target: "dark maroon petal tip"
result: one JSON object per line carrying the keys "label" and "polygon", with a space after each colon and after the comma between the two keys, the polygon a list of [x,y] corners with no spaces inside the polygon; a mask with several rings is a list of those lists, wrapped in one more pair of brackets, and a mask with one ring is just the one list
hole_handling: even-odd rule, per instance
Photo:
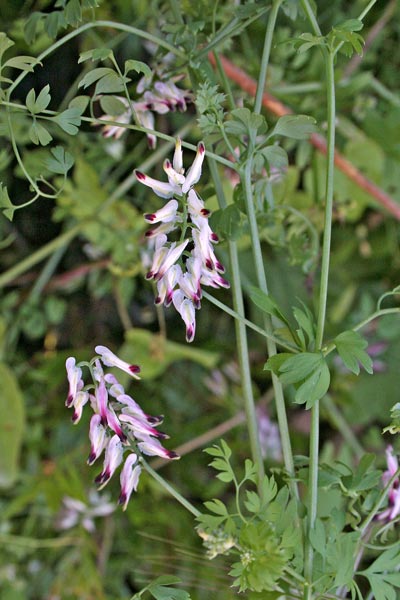
{"label": "dark maroon petal tip", "polygon": [[167,451],[167,455],[169,459],[180,459],[180,457],[176,452],[172,451]]}
{"label": "dark maroon petal tip", "polygon": [[69,408],[72,404],[73,402],[73,398],[72,394],[69,394],[65,402],[65,406]]}
{"label": "dark maroon petal tip", "polygon": [[139,181],[143,181],[146,177],[146,175],[144,173],[137,170],[134,171],[136,177]]}
{"label": "dark maroon petal tip", "polygon": [[169,159],[165,159],[164,164],[164,168],[169,169],[172,167],[171,163]]}
{"label": "dark maroon petal tip", "polygon": [[71,421],[75,424],[79,417],[79,414],[75,412],[74,413],[71,418]]}
{"label": "dark maroon petal tip", "polygon": [[207,217],[211,214],[209,210],[204,208],[200,210],[200,214],[205,217]]}
{"label": "dark maroon petal tip", "polygon": [[88,457],[87,462],[87,463],[90,467],[95,461],[97,457],[95,452],[91,452]]}
{"label": "dark maroon petal tip", "polygon": [[153,222],[156,218],[156,215],[151,213],[146,213],[148,214],[144,214],[144,219],[149,222]]}
{"label": "dark maroon petal tip", "polygon": [[155,235],[156,231],[155,229],[151,229],[145,232],[145,237],[148,238],[153,237],[151,236]]}
{"label": "dark maroon petal tip", "polygon": [[203,142],[200,142],[198,146],[198,150],[202,155],[205,151],[205,147]]}
{"label": "dark maroon petal tip", "polygon": [[135,374],[140,372],[141,369],[140,368],[138,365],[129,365],[129,368],[130,372]]}
{"label": "dark maroon petal tip", "polygon": [[162,415],[159,416],[146,416],[146,418],[149,424],[154,426],[156,425],[160,425],[165,417]]}
{"label": "dark maroon petal tip", "polygon": [[219,242],[219,238],[217,234],[213,233],[212,233],[210,237],[212,241],[212,242],[217,243]]}
{"label": "dark maroon petal tip", "polygon": [[146,274],[145,278],[148,280],[152,279],[154,277],[154,273],[151,271],[150,271]]}
{"label": "dark maroon petal tip", "polygon": [[126,493],[121,493],[118,500],[118,504],[122,505],[125,504],[127,497]]}
{"label": "dark maroon petal tip", "polygon": [[161,439],[168,439],[171,437],[165,433],[161,431],[157,431],[156,435],[155,433],[156,437],[157,437]]}
{"label": "dark maroon petal tip", "polygon": [[213,269],[213,265],[211,260],[209,259],[210,258],[206,259],[205,263],[207,268],[211,270]]}
{"label": "dark maroon petal tip", "polygon": [[158,305],[162,303],[162,298],[159,296],[158,295],[155,299],[154,303],[156,304],[154,305]]}

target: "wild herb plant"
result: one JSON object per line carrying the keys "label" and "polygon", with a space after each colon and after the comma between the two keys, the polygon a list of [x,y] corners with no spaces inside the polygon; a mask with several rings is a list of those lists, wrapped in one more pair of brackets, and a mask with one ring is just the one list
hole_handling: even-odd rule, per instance
{"label": "wild herb plant", "polygon": [[[364,26],[385,28],[397,9],[390,1],[383,14],[378,0],[329,7],[306,0],[274,0],[270,2],[167,2],[107,3],[96,0],[42,1],[10,13],[8,30],[0,34],[0,112],[3,147],[0,153],[3,267],[2,283],[2,450],[0,482],[4,489],[2,538],[5,569],[0,575],[6,598],[229,598],[241,592],[247,598],[359,598],[395,600],[400,586],[400,470],[392,439],[400,430],[400,406],[391,390],[398,390],[398,369],[387,388],[378,372],[388,366],[373,357],[389,349],[398,365],[398,241],[400,156],[391,129],[398,130],[399,98],[368,70],[354,75],[364,51]],[[121,463],[119,502],[125,515],[112,502],[113,493],[88,491],[90,475],[82,469],[82,452],[89,453],[88,464],[104,462],[94,484],[111,489]],[[78,433],[69,433],[55,402],[62,394],[65,362],[69,387],[66,403]],[[169,437],[158,429],[164,417],[147,414],[161,411],[180,448],[167,450],[159,441]],[[20,233],[32,219],[36,249],[27,252]],[[37,243],[38,213],[55,236]],[[180,551],[169,562],[169,540],[158,538],[159,527]],[[148,556],[160,542],[164,548],[160,566]],[[159,459],[177,459],[162,477]],[[247,435],[233,436],[232,428],[245,422]],[[376,53],[374,60],[384,82],[389,78]],[[212,471],[201,465],[200,448],[204,447]],[[394,259],[382,282],[378,276],[391,255]],[[128,386],[141,370],[142,382],[131,392]],[[205,556],[223,566],[209,572]],[[41,549],[54,549],[53,557],[34,556]],[[137,526],[149,540],[133,541]],[[52,400],[47,406],[36,403],[45,395]],[[184,575],[190,559],[193,578]],[[269,411],[260,397],[265,389]],[[28,275],[45,260],[40,272]]]}

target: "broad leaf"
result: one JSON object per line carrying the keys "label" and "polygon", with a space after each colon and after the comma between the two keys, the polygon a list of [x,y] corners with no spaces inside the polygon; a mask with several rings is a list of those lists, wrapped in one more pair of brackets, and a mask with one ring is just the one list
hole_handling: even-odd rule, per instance
{"label": "broad leaf", "polygon": [[306,139],[313,133],[317,132],[318,130],[315,119],[309,116],[303,115],[286,115],[281,117],[280,117],[273,130],[270,134],[270,136],[274,135],[279,135],[299,140]]}
{"label": "broad leaf", "polygon": [[335,338],[334,342],[336,346],[338,353],[346,367],[355,374],[358,375],[360,371],[360,363],[368,373],[372,374],[372,359],[364,350],[368,345],[358,332],[350,330],[342,333]]}
{"label": "broad leaf", "polygon": [[49,158],[45,161],[45,165],[48,169],[54,173],[65,175],[68,171],[74,164],[74,158],[70,153],[66,152],[64,148],[60,146],[51,149],[51,154],[54,156]]}

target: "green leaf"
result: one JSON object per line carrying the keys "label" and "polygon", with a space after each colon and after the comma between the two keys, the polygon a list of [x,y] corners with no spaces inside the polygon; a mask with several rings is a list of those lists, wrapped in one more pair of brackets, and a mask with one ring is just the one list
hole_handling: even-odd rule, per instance
{"label": "green leaf", "polygon": [[261,153],[268,164],[270,168],[281,170],[286,170],[288,167],[288,156],[286,151],[282,147],[275,145],[271,145],[262,149]]}
{"label": "green leaf", "polygon": [[391,424],[383,429],[383,433],[388,432],[392,434],[400,433],[400,402],[397,403],[391,407],[390,411],[391,415]]}
{"label": "green leaf", "polygon": [[346,367],[355,374],[358,375],[360,371],[360,367],[360,363],[368,373],[372,374],[372,359],[364,350],[368,345],[359,333],[351,330],[349,330],[338,335],[334,340],[338,353]]}
{"label": "green leaf", "polygon": [[190,595],[186,591],[171,587],[170,586],[181,582],[181,580],[174,576],[160,576],[153,582],[148,585],[145,589],[157,600],[190,600]]}
{"label": "green leaf", "polygon": [[51,100],[49,92],[50,87],[48,83],[40,92],[36,99],[36,94],[33,88],[29,91],[26,97],[26,105],[28,109],[32,114],[36,114],[44,111],[48,106]]}
{"label": "green leaf", "polygon": [[55,11],[45,15],[44,28],[47,34],[51,39],[55,39],[57,37],[59,30],[66,27],[67,25],[65,18],[64,11]]}
{"label": "green leaf", "polygon": [[38,24],[42,19],[43,13],[39,12],[33,12],[26,21],[24,25],[24,35],[26,42],[30,45],[35,41],[37,34]]}
{"label": "green leaf", "polygon": [[98,61],[98,60],[102,61],[107,59],[113,56],[113,51],[109,48],[103,47],[94,49],[81,53],[78,62],[78,64],[86,61],[90,59],[93,61]]}
{"label": "green leaf", "polygon": [[281,321],[286,324],[289,329],[292,329],[287,319],[280,309],[276,301],[272,297],[272,296],[264,292],[258,288],[254,286],[250,286],[249,291],[250,297],[254,304],[264,312],[279,319]]}
{"label": "green leaf", "polygon": [[78,110],[80,115],[82,115],[85,111],[90,101],[90,97],[85,95],[78,95],[80,96],[75,96],[69,103],[68,108],[73,108]]}
{"label": "green leaf", "polygon": [[65,110],[52,118],[52,120],[58,124],[63,130],[70,135],[75,135],[78,133],[81,122],[81,115],[80,108],[76,107],[72,107]]}
{"label": "green leaf", "polygon": [[23,435],[25,418],[24,401],[17,379],[6,364],[0,362],[0,378],[1,382],[0,391],[0,487],[5,488],[12,486],[17,478],[19,470],[19,459]]}
{"label": "green leaf", "polygon": [[101,78],[96,84],[94,94],[99,95],[105,93],[115,93],[124,91],[124,82],[127,83],[131,80],[127,79],[125,76],[123,80],[116,72],[111,71],[111,72]]}
{"label": "green leaf", "polygon": [[12,203],[9,197],[7,188],[0,183],[0,209],[3,213],[5,217],[12,221],[14,213],[16,207]]}
{"label": "green leaf", "polygon": [[303,308],[297,307],[293,307],[293,314],[297,322],[301,328],[306,334],[308,338],[309,344],[315,341],[315,323],[313,315],[309,309],[302,302]]}
{"label": "green leaf", "polygon": [[1,60],[3,55],[8,49],[14,45],[14,43],[4,32],[0,32],[0,62]]}
{"label": "green leaf", "polygon": [[134,71],[138,73],[143,73],[146,78],[151,79],[152,75],[152,72],[148,65],[144,62],[132,59],[130,59],[125,61],[124,66],[124,72],[125,76],[129,71]]}
{"label": "green leaf", "polygon": [[337,30],[349,32],[358,31],[362,30],[364,26],[362,21],[358,19],[349,19],[335,26],[334,29]]}
{"label": "green leaf", "polygon": [[288,384],[292,383],[297,383],[305,379],[318,369],[324,359],[323,355],[320,353],[303,352],[295,355],[293,355],[284,362],[279,369],[282,382]]}
{"label": "green leaf", "polygon": [[275,375],[279,376],[281,367],[284,362],[289,358],[294,355],[291,353],[278,353],[278,354],[271,356],[267,361],[264,366],[264,370],[268,370],[272,371]]}
{"label": "green leaf", "polygon": [[79,0],[69,0],[64,10],[65,19],[67,24],[74,27],[78,26],[82,19],[82,14],[81,5]]}
{"label": "green leaf", "polygon": [[214,513],[220,516],[227,516],[228,512],[226,507],[221,500],[217,499],[213,499],[215,500],[204,502],[204,505],[209,511]]}
{"label": "green leaf", "polygon": [[8,60],[4,63],[4,67],[8,67],[15,68],[19,69],[23,71],[32,72],[34,71],[33,65],[40,64],[37,58],[29,56],[20,55],[20,56],[15,57]]}
{"label": "green leaf", "polygon": [[306,139],[313,133],[317,132],[318,130],[315,119],[309,116],[303,115],[286,115],[279,118],[273,130],[268,136],[279,135],[299,140]]}
{"label": "green leaf", "polygon": [[115,72],[111,68],[103,67],[99,67],[88,72],[79,83],[77,87],[82,87],[85,89],[103,77],[111,73],[115,75]]}
{"label": "green leaf", "polygon": [[357,572],[369,580],[375,600],[396,600],[398,597],[394,587],[400,588],[400,572],[397,570],[400,563],[400,544],[396,544],[394,547],[390,548],[379,555],[377,559],[365,570]]}
{"label": "green leaf", "polygon": [[318,367],[297,390],[295,396],[295,402],[299,404],[306,404],[306,409],[310,409],[316,402],[325,396],[329,388],[330,382],[330,372],[325,360],[322,360]]}
{"label": "green leaf", "polygon": [[105,95],[100,97],[100,105],[102,109],[103,113],[112,116],[119,116],[127,111],[127,106],[117,97],[110,95]]}
{"label": "green leaf", "polygon": [[52,138],[51,134],[39,123],[35,120],[32,124],[29,130],[29,134],[30,138],[34,144],[44,146],[51,142]]}
{"label": "green leaf", "polygon": [[74,158],[70,153],[66,152],[64,148],[60,146],[51,149],[51,153],[53,156],[53,158],[49,157],[45,162],[45,167],[54,173],[65,175],[68,171],[74,164]]}

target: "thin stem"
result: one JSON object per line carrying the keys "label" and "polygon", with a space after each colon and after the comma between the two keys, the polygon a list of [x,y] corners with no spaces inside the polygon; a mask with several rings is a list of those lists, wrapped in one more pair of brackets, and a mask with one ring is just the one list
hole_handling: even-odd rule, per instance
{"label": "thin stem", "polygon": [[203,291],[202,293],[203,297],[228,314],[234,318],[242,322],[249,328],[253,330],[263,336],[272,340],[277,344],[291,352],[295,353],[299,351],[297,348],[287,343],[287,341],[279,339],[273,335],[269,335],[266,331],[241,315],[236,311],[232,309],[225,304],[218,300],[207,292]]}
{"label": "thin stem", "polygon": [[[252,194],[251,179],[252,161],[250,158],[246,164],[244,173],[242,173],[242,177],[244,185],[246,209],[250,228],[250,235],[258,285],[262,291],[268,294],[268,287],[264,269],[262,252]],[[299,498],[297,483],[293,480],[294,472],[294,464],[284,397],[281,383],[276,375],[272,373],[272,382],[274,390],[277,415],[281,439],[284,462],[286,470],[291,477],[289,484],[294,497]],[[269,315],[264,315],[264,325],[267,336],[267,350],[270,357],[277,354],[277,348],[274,340],[272,338],[272,321]]]}
{"label": "thin stem", "polygon": [[[237,246],[235,242],[229,241],[228,245],[230,260],[233,304],[236,312],[241,318],[235,321],[235,325],[239,363],[240,369],[244,403],[252,455],[253,461],[257,465],[258,473],[258,480],[260,486],[265,473],[258,431],[257,419],[254,400],[249,361],[249,356],[247,340],[246,327],[244,321],[244,305],[241,284],[241,280]],[[226,201],[220,178],[215,162],[210,159],[208,162],[213,179],[219,204],[221,208],[226,208]]]}
{"label": "thin stem", "polygon": [[161,476],[157,472],[153,470],[147,462],[143,460],[142,464],[145,470],[171,495],[185,508],[190,512],[196,517],[200,516],[200,512]]}
{"label": "thin stem", "polygon": [[[327,167],[325,197],[325,213],[320,282],[320,288],[316,336],[316,350],[322,350],[326,313],[329,273],[331,239],[333,196],[334,160],[335,146],[335,93],[334,70],[334,53],[323,48],[325,62],[327,95],[327,121],[328,125],[327,140]],[[319,440],[319,401],[316,401],[311,410],[310,451],[309,486],[308,491],[308,513],[305,562],[305,575],[309,585],[306,591],[308,597],[311,598],[311,590],[313,566],[313,550],[310,540],[310,532],[314,529],[317,514],[318,484]],[[308,5],[307,0],[303,0],[302,5]]]}
{"label": "thin stem", "polygon": [[301,5],[304,11],[313,31],[316,36],[321,36],[322,34],[321,30],[312,8],[309,2],[309,0],[301,0]]}
{"label": "thin stem", "polygon": [[277,17],[282,0],[274,0],[268,20],[265,36],[263,52],[261,62],[256,94],[255,99],[253,113],[260,114],[262,106],[262,102],[266,79],[272,43],[273,35],[275,28]]}

